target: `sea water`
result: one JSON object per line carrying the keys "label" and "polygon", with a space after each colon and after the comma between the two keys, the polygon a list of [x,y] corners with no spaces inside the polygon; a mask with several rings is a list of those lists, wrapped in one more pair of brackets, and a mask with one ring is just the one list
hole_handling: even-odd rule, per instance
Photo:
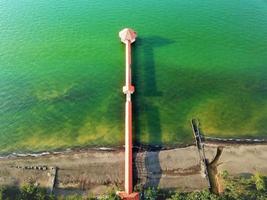
{"label": "sea water", "polygon": [[187,1],[175,0],[142,0],[111,0],[74,0],[29,0],[25,1],[9,0],[0,0],[0,152],[41,151],[78,146],[121,146],[124,140],[124,105],[125,97],[122,91],[125,76],[124,47],[118,36],[118,32],[125,27],[130,27],[137,31],[138,37],[133,47],[133,82],[136,90],[133,96],[133,126],[136,143],[154,145],[173,145],[191,142],[193,137],[190,122],[193,117],[200,120],[202,133],[210,137],[267,138],[267,1],[261,0],[251,1],[247,0],[237,1],[191,0]]}

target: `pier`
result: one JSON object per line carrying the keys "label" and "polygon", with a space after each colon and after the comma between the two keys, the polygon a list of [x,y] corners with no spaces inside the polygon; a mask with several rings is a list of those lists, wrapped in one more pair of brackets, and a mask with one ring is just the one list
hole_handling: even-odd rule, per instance
{"label": "pier", "polygon": [[126,96],[125,109],[125,180],[124,191],[122,192],[118,192],[118,195],[123,199],[130,199],[135,200],[139,199],[139,197],[138,193],[133,193],[133,164],[132,141],[132,109],[131,94],[133,94],[134,90],[134,86],[132,85],[131,78],[131,45],[134,41],[135,43],[136,36],[137,36],[135,31],[129,28],[126,28],[119,32],[119,36],[121,39],[121,43],[122,41],[125,45],[125,69],[126,67],[125,85],[123,88],[123,92]]}

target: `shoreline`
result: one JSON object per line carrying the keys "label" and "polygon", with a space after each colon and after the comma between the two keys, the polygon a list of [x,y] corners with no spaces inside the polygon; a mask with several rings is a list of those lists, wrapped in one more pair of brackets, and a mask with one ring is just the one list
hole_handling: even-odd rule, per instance
{"label": "shoreline", "polygon": [[[73,152],[96,151],[104,151],[102,152],[109,151],[107,152],[124,150],[124,145],[122,146],[87,146],[67,148],[62,148],[56,149],[49,151],[41,151],[21,152],[3,153],[2,155],[0,152],[0,160],[3,159],[9,158],[30,157],[38,157],[48,155],[55,155],[68,153]],[[267,146],[267,139],[263,138],[262,139],[252,138],[228,138],[206,137],[202,137],[205,145],[221,145],[225,146],[238,145],[259,145],[266,144]],[[162,145],[164,146],[156,145],[147,145],[145,144],[133,145],[133,152],[152,151],[168,150],[193,146],[195,146],[194,142],[190,143],[186,143],[171,145]]]}
{"label": "shoreline", "polygon": [[[54,155],[67,153],[72,152],[96,151],[104,151],[102,152],[109,151],[117,151],[124,150],[124,145],[120,146],[87,146],[75,147],[61,148],[45,151],[40,151],[18,152],[4,153],[0,154],[0,159],[8,158],[25,157],[36,157],[48,155]],[[137,145],[133,145],[133,150],[134,152],[142,150],[148,151],[169,150],[171,149],[182,148],[195,145],[192,141],[192,143],[186,143],[171,145],[166,145],[162,146],[158,145],[149,145],[143,144]]]}

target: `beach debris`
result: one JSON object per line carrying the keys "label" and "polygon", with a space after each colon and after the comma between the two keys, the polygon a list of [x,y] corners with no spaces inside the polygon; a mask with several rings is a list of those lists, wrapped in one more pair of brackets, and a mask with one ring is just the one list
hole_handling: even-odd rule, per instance
{"label": "beach debris", "polygon": [[197,147],[200,159],[200,161],[201,173],[204,179],[205,177],[208,183],[208,187],[211,188],[210,180],[208,172],[208,166],[207,168],[208,162],[208,160],[206,159],[204,147],[203,136],[201,135],[200,128],[200,124],[198,120],[196,119],[192,119],[191,121],[191,125],[193,132],[195,140],[196,146]]}
{"label": "beach debris", "polygon": [[[49,167],[45,165],[41,165],[31,166],[33,165],[27,166],[22,166],[18,165],[16,166],[12,166],[10,167],[20,169],[33,170],[37,170],[44,171],[49,170]],[[50,169],[52,170],[56,167],[52,167]]]}

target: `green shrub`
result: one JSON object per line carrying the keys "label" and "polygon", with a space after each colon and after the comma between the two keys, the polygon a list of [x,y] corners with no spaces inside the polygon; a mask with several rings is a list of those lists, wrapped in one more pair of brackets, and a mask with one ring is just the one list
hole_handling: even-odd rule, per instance
{"label": "green shrub", "polygon": [[265,181],[263,176],[259,173],[257,172],[252,178],[252,179],[254,182],[257,190],[260,191],[265,191],[266,189]]}
{"label": "green shrub", "polygon": [[172,197],[167,200],[219,200],[219,197],[215,195],[210,193],[208,190],[205,190],[201,191],[186,193],[182,193],[178,192],[171,196]]}
{"label": "green shrub", "polygon": [[144,190],[144,199],[147,200],[156,200],[159,192],[157,188],[153,187],[149,187],[148,189]]}
{"label": "green shrub", "polygon": [[225,170],[221,172],[220,175],[223,179],[227,179],[229,176],[229,174],[227,170]]}
{"label": "green shrub", "polygon": [[28,185],[26,185],[21,188],[21,200],[44,200],[48,199],[46,197],[46,190],[36,186],[32,184]]}
{"label": "green shrub", "polygon": [[96,199],[103,200],[120,200],[119,196],[116,194],[116,191],[120,190],[117,188],[113,188],[109,190],[108,190],[106,195],[101,196]]}
{"label": "green shrub", "polygon": [[1,188],[0,189],[0,200],[3,200],[4,198],[5,188],[3,187]]}
{"label": "green shrub", "polygon": [[2,186],[0,189],[0,200],[14,200],[19,198],[20,191],[19,188],[15,187]]}

